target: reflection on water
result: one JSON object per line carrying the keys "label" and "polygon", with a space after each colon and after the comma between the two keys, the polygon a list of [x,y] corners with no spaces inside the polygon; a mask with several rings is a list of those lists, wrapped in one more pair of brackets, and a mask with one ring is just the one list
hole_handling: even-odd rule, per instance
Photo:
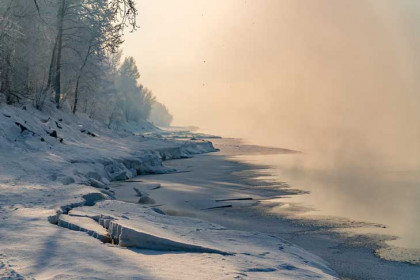
{"label": "reflection on water", "polygon": [[234,157],[243,162],[271,166],[261,174],[260,180],[275,180],[289,183],[290,187],[309,191],[309,194],[295,195],[279,199],[279,206],[274,208],[275,211],[284,212],[292,205],[301,205],[306,209],[303,214],[308,217],[322,215],[343,217],[360,221],[386,225],[386,227],[374,227],[362,230],[374,233],[387,234],[398,236],[397,240],[390,242],[396,246],[420,250],[420,240],[419,236],[420,224],[419,216],[420,212],[420,170],[410,171],[402,171],[386,167],[378,168],[378,165],[372,166],[362,165],[362,167],[352,165],[342,166],[336,166],[322,162],[322,157],[305,154],[277,154],[275,155],[243,155]]}

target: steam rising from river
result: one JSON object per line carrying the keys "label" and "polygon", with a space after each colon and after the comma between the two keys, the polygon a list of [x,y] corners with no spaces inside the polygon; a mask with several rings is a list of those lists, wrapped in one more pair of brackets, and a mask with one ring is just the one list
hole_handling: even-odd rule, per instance
{"label": "steam rising from river", "polygon": [[[254,143],[296,149],[312,155],[310,162],[296,162],[296,170],[304,170],[309,165],[330,174],[345,191],[351,183],[357,193],[370,184],[372,190],[382,188],[404,191],[397,181],[387,185],[384,174],[403,174],[404,180],[418,183],[420,179],[420,41],[420,2],[407,0],[343,1],[266,0],[258,1],[233,0],[225,1],[188,0],[176,1],[141,1],[140,32],[129,36],[125,45],[125,54],[134,56],[141,66],[142,80],[174,114],[176,123],[197,125],[213,133],[228,136],[243,137]],[[411,189],[418,197],[420,188]]]}

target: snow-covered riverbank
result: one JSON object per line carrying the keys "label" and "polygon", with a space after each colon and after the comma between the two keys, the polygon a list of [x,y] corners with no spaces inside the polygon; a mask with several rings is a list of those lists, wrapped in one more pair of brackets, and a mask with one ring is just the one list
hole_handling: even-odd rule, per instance
{"label": "snow-covered riverbank", "polygon": [[[100,123],[81,116],[74,116],[52,108],[42,113],[30,107],[15,107],[3,105],[0,109],[0,277],[7,279],[265,279],[308,279],[316,277],[333,280],[335,274],[323,260],[279,238],[256,232],[237,231],[198,219],[166,215],[157,207],[148,207],[141,204],[117,201],[110,182],[132,178],[138,175],[152,173],[166,173],[175,171],[162,165],[163,160],[189,157],[195,154],[215,151],[213,145],[206,140],[184,139],[188,134],[182,133],[183,139],[178,134],[161,131],[147,123],[140,125],[125,125],[111,129]],[[194,185],[189,191],[194,192]]]}
{"label": "snow-covered riverbank", "polygon": [[[248,232],[257,231],[286,240],[303,248],[326,260],[342,279],[380,280],[417,279],[420,272],[420,266],[399,262],[387,261],[374,255],[375,249],[388,247],[383,241],[391,238],[384,234],[371,235],[365,234],[349,234],[353,231],[376,228],[383,229],[382,225],[339,217],[326,216],[311,219],[301,214],[306,205],[279,203],[278,198],[289,198],[308,194],[290,187],[289,183],[273,179],[273,174],[282,174],[272,170],[270,166],[252,163],[243,159],[255,156],[262,157],[266,156],[291,157],[298,155],[287,150],[248,145],[236,139],[214,139],[213,143],[221,152],[200,155],[187,159],[171,161],[164,163],[168,166],[185,172],[160,175],[146,175],[127,182],[118,182],[114,184],[115,194],[118,199],[129,202],[137,202],[139,198],[137,192],[145,192],[168,215],[199,218],[233,229]],[[281,209],[283,213],[278,213],[277,209]]]}

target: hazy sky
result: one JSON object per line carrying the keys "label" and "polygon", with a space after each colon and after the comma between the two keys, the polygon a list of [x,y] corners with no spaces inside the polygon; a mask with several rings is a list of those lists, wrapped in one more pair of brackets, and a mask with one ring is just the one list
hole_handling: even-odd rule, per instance
{"label": "hazy sky", "polygon": [[398,0],[356,1],[310,0],[138,0],[140,30],[126,37],[123,53],[134,57],[139,65],[142,83],[151,89],[160,101],[166,104],[175,117],[175,124],[196,125],[226,136],[244,136],[257,143],[305,150],[318,149],[347,149],[357,145],[359,154],[371,149],[381,151],[381,155],[410,154],[412,163],[418,164],[420,136],[420,62],[420,1]]}

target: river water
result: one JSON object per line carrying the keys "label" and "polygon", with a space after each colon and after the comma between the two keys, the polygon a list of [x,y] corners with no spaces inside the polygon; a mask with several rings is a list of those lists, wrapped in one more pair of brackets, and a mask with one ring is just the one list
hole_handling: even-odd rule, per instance
{"label": "river water", "polygon": [[378,252],[381,256],[387,259],[406,261],[413,263],[420,263],[420,171],[395,169],[389,167],[385,168],[360,168],[350,165],[346,167],[322,164],[321,156],[314,153],[292,153],[288,154],[259,154],[234,156],[235,160],[246,163],[266,167],[257,171],[259,175],[258,179],[262,181],[270,181],[283,186],[285,182],[292,188],[306,191],[306,194],[293,195],[274,199],[270,202],[278,203],[272,209],[273,213],[301,218],[318,220],[336,218],[346,218],[351,220],[372,223],[372,226],[360,227],[344,230],[348,233],[358,233],[394,236],[385,242],[391,247]]}

